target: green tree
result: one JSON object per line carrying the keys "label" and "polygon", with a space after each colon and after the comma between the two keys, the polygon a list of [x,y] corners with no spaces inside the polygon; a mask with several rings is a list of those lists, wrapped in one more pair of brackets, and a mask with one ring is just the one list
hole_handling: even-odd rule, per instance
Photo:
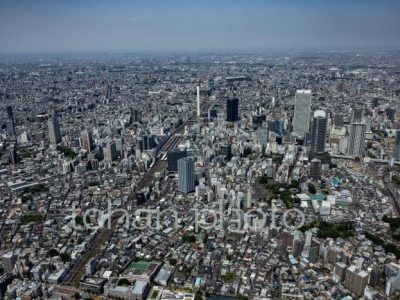
{"label": "green tree", "polygon": [[308,189],[309,193],[314,194],[316,194],[316,188],[314,184],[310,183],[308,185]]}

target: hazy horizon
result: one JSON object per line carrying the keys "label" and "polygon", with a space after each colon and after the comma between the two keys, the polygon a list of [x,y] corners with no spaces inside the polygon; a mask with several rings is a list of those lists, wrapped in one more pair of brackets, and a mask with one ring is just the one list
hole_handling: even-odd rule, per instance
{"label": "hazy horizon", "polygon": [[139,1],[129,0],[120,0],[113,2],[105,0],[69,1],[45,0],[30,1],[26,0],[1,0],[0,21],[0,54],[94,53],[129,52],[171,53],[210,52],[233,52],[244,53],[270,51],[303,50],[400,50],[400,1],[345,1],[339,0],[326,2],[315,0],[295,1],[270,1],[202,0],[194,2],[179,0],[164,1],[158,0]]}

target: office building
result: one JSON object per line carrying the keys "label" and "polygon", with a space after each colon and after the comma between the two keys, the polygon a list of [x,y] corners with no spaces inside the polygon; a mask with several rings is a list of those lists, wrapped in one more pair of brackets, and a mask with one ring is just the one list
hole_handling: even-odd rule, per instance
{"label": "office building", "polygon": [[108,99],[112,97],[112,86],[110,85],[108,85],[107,90],[106,98]]}
{"label": "office building", "polygon": [[223,144],[225,145],[221,145],[219,153],[219,155],[224,156],[227,161],[230,161],[232,157],[232,149],[230,144]]}
{"label": "office building", "polygon": [[141,112],[139,110],[135,109],[133,109],[131,115],[131,123],[140,122],[141,116]]}
{"label": "office building", "polygon": [[117,157],[117,153],[116,144],[113,140],[112,142],[108,143],[106,147],[105,156],[105,160],[110,161],[112,161],[116,160]]}
{"label": "office building", "polygon": [[208,113],[208,117],[209,119],[213,118],[217,118],[218,114],[218,112],[215,106],[213,107],[210,109],[209,109]]}
{"label": "office building", "polygon": [[8,120],[7,122],[6,120],[6,127],[7,135],[10,136],[15,136],[16,133],[15,130],[14,122],[12,120]]}
{"label": "office building", "polygon": [[315,153],[320,153],[325,151],[326,138],[327,134],[327,123],[326,112],[322,110],[318,110],[314,112],[314,115],[312,124],[311,141],[311,151]]}
{"label": "office building", "polygon": [[284,120],[276,120],[276,131],[278,135],[283,135],[284,133]]}
{"label": "office building", "polygon": [[197,112],[197,117],[199,118],[201,116],[201,112],[200,97],[200,88],[198,85],[196,89],[197,93],[197,100],[196,98],[197,110],[196,108]]}
{"label": "office building", "polygon": [[392,262],[387,264],[384,267],[384,272],[386,276],[385,291],[385,295],[388,297],[392,296],[395,292],[399,290],[400,286],[400,265]]}
{"label": "office building", "polygon": [[17,257],[12,252],[8,252],[1,257],[1,259],[3,266],[4,272],[11,273],[13,272],[14,267],[16,263]]}
{"label": "office building", "polygon": [[347,289],[348,289],[358,297],[361,297],[364,293],[365,288],[368,284],[369,279],[369,275],[366,271],[360,270],[357,266],[353,265],[346,270],[345,280],[344,284]]}
{"label": "office building", "polygon": [[167,171],[170,172],[177,172],[178,170],[178,160],[179,160],[186,157],[186,150],[180,151],[182,150],[176,149],[172,150],[167,152]]}
{"label": "office building", "polygon": [[310,116],[311,100],[311,90],[297,90],[295,96],[294,118],[293,121],[293,134],[303,137],[305,133],[309,131]]}
{"label": "office building", "polygon": [[398,161],[399,159],[400,161],[400,131],[399,129],[396,133],[395,143],[394,147],[394,151],[393,158]]}
{"label": "office building", "polygon": [[264,127],[262,127],[258,129],[258,138],[260,142],[261,145],[266,145],[268,143],[269,139],[269,132],[268,128]]}
{"label": "office building", "polygon": [[10,147],[9,153],[10,161],[11,164],[16,165],[19,161],[19,159],[17,153],[17,149],[14,145],[14,147]]}
{"label": "office building", "polygon": [[358,123],[362,122],[363,112],[364,114],[364,108],[360,107],[356,107],[352,109],[351,119],[351,123]]}
{"label": "office building", "polygon": [[61,142],[62,140],[62,138],[59,124],[58,120],[56,116],[53,116],[48,119],[48,128],[50,144],[57,144]]}
{"label": "office building", "polygon": [[346,270],[347,268],[346,264],[345,264],[341,262],[336,262],[334,268],[334,278],[335,282],[341,282],[345,280]]}
{"label": "office building", "polygon": [[227,99],[226,106],[227,113],[226,120],[229,122],[235,122],[239,120],[239,102],[237,98],[233,99]]}
{"label": "office building", "polygon": [[350,131],[350,135],[348,147],[348,154],[354,157],[362,157],[364,154],[365,142],[366,128],[366,124],[358,123],[352,123]]}
{"label": "office building", "polygon": [[12,120],[14,119],[13,111],[12,106],[7,106],[6,108],[6,112],[9,119]]}
{"label": "office building", "polygon": [[395,119],[396,109],[391,107],[388,108],[387,107],[385,111],[387,116],[389,120],[394,121]]}
{"label": "office building", "polygon": [[311,160],[310,167],[310,177],[314,179],[319,179],[321,176],[321,160],[315,158]]}
{"label": "office building", "polygon": [[85,130],[82,135],[82,145],[83,149],[84,149],[88,152],[89,152],[93,151],[94,147],[94,144],[92,135],[91,131],[87,130]]}
{"label": "office building", "polygon": [[178,160],[178,190],[183,193],[189,193],[194,191],[195,187],[195,170],[194,159],[191,157],[187,157]]}

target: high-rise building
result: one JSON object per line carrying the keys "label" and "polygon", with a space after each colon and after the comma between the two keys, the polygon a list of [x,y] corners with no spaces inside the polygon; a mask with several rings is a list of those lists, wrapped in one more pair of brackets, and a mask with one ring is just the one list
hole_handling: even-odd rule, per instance
{"label": "high-rise building", "polygon": [[15,123],[12,106],[7,106],[6,108],[6,112],[9,119],[6,123],[7,135],[10,136],[15,136],[16,132],[15,131]]}
{"label": "high-rise building", "polygon": [[223,144],[225,145],[221,145],[220,149],[219,154],[220,155],[225,157],[227,161],[230,161],[232,157],[232,148],[230,144]]}
{"label": "high-rise building", "polygon": [[310,177],[314,179],[319,179],[321,175],[321,160],[315,158],[311,160],[310,167]]}
{"label": "high-rise building", "polygon": [[334,276],[333,276],[335,281],[337,282],[341,282],[345,279],[346,271],[347,267],[346,264],[339,262],[337,262],[334,267]]}
{"label": "high-rise building", "polygon": [[14,116],[13,115],[13,111],[12,106],[7,106],[6,108],[6,112],[8,116],[9,119],[12,120],[13,120]]}
{"label": "high-rise building", "polygon": [[400,289],[400,265],[397,264],[392,262],[387,264],[384,267],[384,272],[386,276],[385,291],[385,295],[388,297],[392,296],[394,293]]}
{"label": "high-rise building", "polygon": [[258,138],[260,142],[261,145],[266,145],[268,143],[269,139],[269,131],[267,127],[262,127],[258,129]]}
{"label": "high-rise building", "polygon": [[388,108],[387,107],[385,111],[387,116],[389,120],[394,121],[395,119],[396,109],[391,107]]}
{"label": "high-rise building", "polygon": [[141,112],[137,109],[133,109],[131,113],[131,123],[140,122],[141,116]]}
{"label": "high-rise building", "polygon": [[178,149],[173,149],[175,150],[168,151],[167,154],[167,171],[170,172],[177,172],[178,170],[178,160],[179,160],[186,157],[186,150],[182,151]]}
{"label": "high-rise building", "polygon": [[311,90],[297,90],[295,96],[294,118],[293,121],[293,132],[297,135],[303,137],[305,133],[309,131],[310,116],[311,100]]}
{"label": "high-rise building", "polygon": [[350,132],[350,136],[348,148],[348,154],[354,157],[362,157],[364,154],[365,142],[366,128],[366,124],[360,123],[353,123],[351,126]]}
{"label": "high-rise building", "polygon": [[284,131],[284,120],[278,119],[280,120],[276,120],[276,131],[279,135],[283,135]]}
{"label": "high-rise building", "polygon": [[13,120],[8,120],[6,123],[6,127],[7,135],[10,136],[15,136],[15,128]]}
{"label": "high-rise building", "polygon": [[5,272],[12,273],[17,259],[16,255],[15,255],[11,252],[7,252],[9,253],[4,254],[1,258],[3,266]]}
{"label": "high-rise building", "polygon": [[114,141],[116,145],[116,149],[117,155],[118,156],[122,158],[124,155],[124,150],[123,152],[124,144],[124,139],[120,137],[120,138],[115,139]]}
{"label": "high-rise building", "polygon": [[89,152],[93,151],[94,147],[94,144],[92,135],[91,131],[87,130],[85,130],[82,135],[82,145],[84,149],[88,152]]}
{"label": "high-rise building", "polygon": [[195,187],[195,170],[194,159],[191,157],[187,157],[178,160],[178,190],[183,193],[189,193],[194,191]]}
{"label": "high-rise building", "polygon": [[232,99],[227,99],[226,106],[227,113],[226,120],[229,122],[235,122],[239,120],[239,100],[236,98]]}
{"label": "high-rise building", "polygon": [[196,100],[197,108],[197,117],[200,117],[201,116],[201,112],[200,97],[200,88],[198,85],[196,89],[197,93],[197,100],[196,98],[197,102]]}
{"label": "high-rise building", "polygon": [[311,151],[315,153],[320,153],[325,151],[326,138],[327,134],[327,123],[326,112],[322,110],[318,110],[314,112],[314,113],[311,136]]}
{"label": "high-rise building", "polygon": [[396,136],[394,148],[394,153],[393,158],[396,160],[400,160],[400,131],[399,129],[396,133]]}
{"label": "high-rise building", "polygon": [[107,90],[106,98],[108,99],[112,97],[112,86],[110,85],[108,85]]}
{"label": "high-rise building", "polygon": [[362,107],[356,107],[352,109],[351,119],[351,123],[358,123],[362,122],[363,112],[364,114],[364,108]]}
{"label": "high-rise building", "polygon": [[105,155],[105,159],[108,161],[114,161],[117,157],[116,143],[114,141],[110,141],[112,142],[108,143],[106,148]]}
{"label": "high-rise building", "polygon": [[9,155],[11,164],[16,165],[19,161],[19,159],[17,153],[17,149],[14,145],[14,147],[11,147],[9,151]]}
{"label": "high-rise building", "polygon": [[61,132],[58,120],[56,116],[53,116],[48,119],[48,123],[49,139],[51,144],[57,144],[61,142],[62,140]]}
{"label": "high-rise building", "polygon": [[365,288],[368,284],[369,278],[369,273],[365,271],[361,270],[358,269],[357,266],[353,265],[346,270],[345,280],[344,284],[347,289],[348,289],[358,297],[362,296],[364,293]]}

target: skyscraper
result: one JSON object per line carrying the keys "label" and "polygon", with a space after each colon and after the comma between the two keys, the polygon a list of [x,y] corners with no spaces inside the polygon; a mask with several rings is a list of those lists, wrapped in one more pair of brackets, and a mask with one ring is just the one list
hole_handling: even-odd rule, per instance
{"label": "skyscraper", "polygon": [[326,112],[322,110],[318,110],[314,112],[314,115],[312,124],[311,141],[311,151],[315,153],[320,153],[325,151],[325,146],[327,131],[327,123]]}
{"label": "skyscraper", "polygon": [[266,145],[268,143],[269,139],[269,129],[266,127],[260,127],[258,130],[258,138],[260,142],[261,145]]}
{"label": "skyscraper", "polygon": [[8,137],[9,136],[15,136],[15,128],[13,120],[10,120],[6,122],[6,127]]}
{"label": "skyscraper", "polygon": [[363,115],[364,111],[364,108],[362,107],[354,107],[352,110],[351,119],[351,123],[360,123],[362,120]]}
{"label": "skyscraper", "polygon": [[200,88],[198,85],[196,91],[197,89],[197,117],[200,117],[201,115],[200,97]]}
{"label": "skyscraper", "polygon": [[187,157],[178,160],[178,190],[183,193],[188,193],[194,191],[195,187],[195,172],[194,159],[191,157]]}
{"label": "skyscraper", "polygon": [[311,160],[310,167],[310,177],[314,179],[319,179],[321,175],[321,160],[315,158]]}
{"label": "skyscraper", "polygon": [[18,257],[11,252],[7,252],[9,253],[5,253],[1,258],[3,266],[5,272],[12,273],[17,259],[17,258]]}
{"label": "skyscraper", "polygon": [[233,98],[235,99],[227,99],[226,106],[227,113],[226,120],[229,122],[235,122],[239,120],[239,113],[238,109],[239,105],[239,102],[237,98]]}
{"label": "skyscraper", "polygon": [[304,136],[305,133],[309,131],[310,116],[311,100],[311,90],[296,90],[295,101],[294,113],[293,126],[293,133],[299,136]]}
{"label": "skyscraper", "polygon": [[10,120],[13,120],[13,111],[12,106],[7,106],[6,108],[6,112]]}
{"label": "skyscraper", "polygon": [[48,123],[49,139],[51,144],[57,144],[61,142],[62,140],[62,138],[59,124],[58,120],[56,116],[53,116],[48,119]]}
{"label": "skyscraper", "polygon": [[396,160],[400,160],[400,131],[399,129],[396,133],[396,136],[394,148],[394,153],[393,158]]}
{"label": "skyscraper", "polygon": [[369,279],[369,275],[370,274],[365,271],[358,269],[357,266],[353,265],[346,270],[345,280],[344,284],[347,289],[348,289],[358,297],[362,296],[364,294],[364,290],[365,288],[368,284]]}
{"label": "skyscraper", "polygon": [[89,152],[93,151],[94,147],[94,144],[92,135],[91,131],[87,130],[86,129],[83,133],[82,138],[82,145],[84,149],[88,152]]}
{"label": "skyscraper", "polygon": [[108,161],[114,161],[117,157],[116,143],[114,141],[110,141],[112,142],[108,143],[106,148],[105,155],[105,159]]}
{"label": "skyscraper", "polygon": [[348,154],[354,157],[362,157],[364,154],[365,142],[366,128],[366,124],[358,123],[354,123],[351,125],[350,134],[350,138],[348,148]]}
{"label": "skyscraper", "polygon": [[112,97],[112,86],[110,85],[108,85],[107,89],[106,98],[108,99]]}

